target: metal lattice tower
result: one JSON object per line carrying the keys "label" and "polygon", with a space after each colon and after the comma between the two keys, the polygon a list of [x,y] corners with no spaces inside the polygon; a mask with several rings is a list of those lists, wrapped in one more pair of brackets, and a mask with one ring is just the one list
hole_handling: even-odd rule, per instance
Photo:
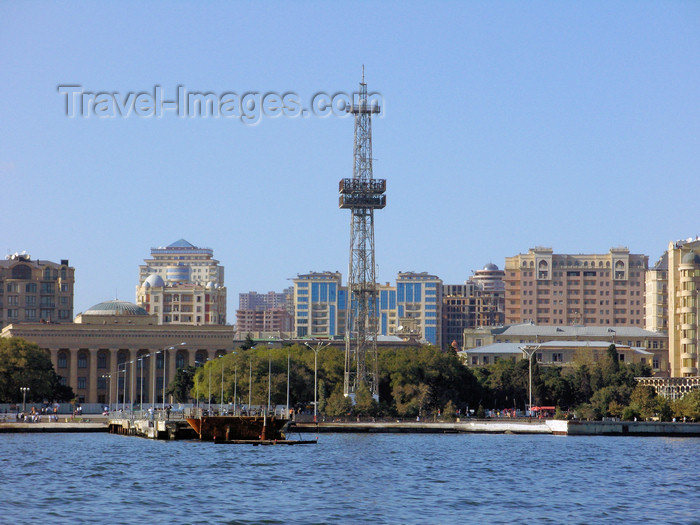
{"label": "metal lattice tower", "polygon": [[374,235],[374,210],[384,208],[386,204],[386,179],[373,179],[372,160],[371,116],[380,112],[379,105],[369,103],[363,68],[363,75],[358,100],[347,110],[354,115],[354,156],[353,177],[342,179],[339,184],[339,208],[351,210],[351,231],[345,333],[346,348],[345,357],[344,394],[353,397],[360,384],[365,383],[374,397],[378,396],[377,351],[377,323],[378,293],[376,281]]}

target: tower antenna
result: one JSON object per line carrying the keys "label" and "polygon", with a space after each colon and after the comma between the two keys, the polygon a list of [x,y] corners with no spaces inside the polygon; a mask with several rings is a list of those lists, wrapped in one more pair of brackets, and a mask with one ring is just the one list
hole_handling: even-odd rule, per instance
{"label": "tower antenna", "polygon": [[374,398],[378,399],[377,340],[378,291],[376,281],[374,233],[374,210],[386,207],[386,179],[373,179],[372,156],[371,115],[380,113],[378,104],[369,104],[363,66],[362,78],[358,100],[347,110],[354,114],[354,150],[353,177],[341,179],[339,186],[339,208],[351,210],[351,226],[347,300],[345,322],[345,358],[344,395],[354,397],[359,386],[365,383]]}

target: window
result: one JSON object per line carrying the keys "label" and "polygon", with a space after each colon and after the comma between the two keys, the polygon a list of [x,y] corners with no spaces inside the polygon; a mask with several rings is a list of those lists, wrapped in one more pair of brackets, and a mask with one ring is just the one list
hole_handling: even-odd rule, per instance
{"label": "window", "polygon": [[104,353],[99,353],[97,357],[97,366],[99,369],[103,369],[107,368],[107,354],[103,352]]}
{"label": "window", "polygon": [[60,352],[58,355],[57,364],[58,368],[67,368],[67,354],[64,352]]}
{"label": "window", "polygon": [[78,368],[87,368],[87,354],[81,352],[78,356]]}
{"label": "window", "polygon": [[487,356],[483,356],[483,364],[489,364],[489,357]]}
{"label": "window", "polygon": [[78,389],[82,390],[86,389],[87,382],[87,378],[85,377],[78,377]]}

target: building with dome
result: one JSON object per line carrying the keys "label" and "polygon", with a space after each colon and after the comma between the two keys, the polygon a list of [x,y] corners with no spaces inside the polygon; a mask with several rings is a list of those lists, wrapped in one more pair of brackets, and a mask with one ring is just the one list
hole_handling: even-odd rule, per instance
{"label": "building with dome", "polygon": [[136,303],[149,313],[155,315],[160,325],[225,325],[227,321],[226,310],[226,289],[224,285],[224,267],[213,257],[213,249],[196,247],[183,238],[165,247],[151,248],[151,258],[143,260],[145,264],[139,266],[139,284],[136,289]]}
{"label": "building with dome", "polygon": [[463,334],[465,329],[504,324],[505,285],[503,280],[504,271],[499,269],[497,265],[488,262],[482,269],[474,271],[474,275],[462,285],[443,285],[442,321],[443,343],[459,349],[463,348]]}
{"label": "building with dome", "polygon": [[72,387],[79,403],[116,404],[118,391],[120,404],[124,400],[138,404],[143,394],[143,403],[162,403],[163,384],[169,384],[174,377],[177,369],[203,362],[234,351],[233,327],[221,325],[195,325],[178,324],[160,325],[157,314],[151,313],[141,306],[127,301],[112,300],[99,303],[77,315],[73,322],[24,322],[7,325],[0,333],[0,337],[20,337],[37,344],[49,353],[55,370],[63,382]]}

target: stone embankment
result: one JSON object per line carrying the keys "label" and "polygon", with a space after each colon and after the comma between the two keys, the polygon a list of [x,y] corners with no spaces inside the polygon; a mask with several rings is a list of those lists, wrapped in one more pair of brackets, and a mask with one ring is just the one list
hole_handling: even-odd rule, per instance
{"label": "stone embankment", "polygon": [[579,435],[628,436],[661,436],[700,437],[700,423],[640,422],[610,421],[591,421],[533,420],[482,420],[460,421],[451,423],[443,422],[434,423],[424,422],[330,422],[308,423],[297,423],[291,432],[346,433],[486,433]]}

